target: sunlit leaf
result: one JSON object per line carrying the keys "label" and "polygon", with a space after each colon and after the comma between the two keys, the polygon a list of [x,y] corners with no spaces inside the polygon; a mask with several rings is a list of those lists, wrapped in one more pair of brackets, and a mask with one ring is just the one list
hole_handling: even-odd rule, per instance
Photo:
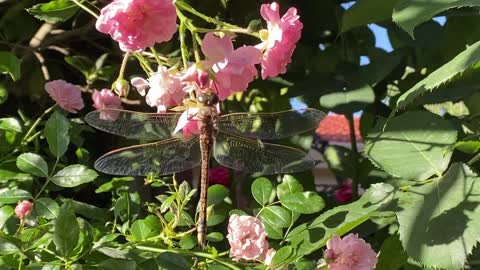
{"label": "sunlit leaf", "polygon": [[444,0],[440,1],[422,0],[400,0],[395,6],[392,16],[394,22],[398,24],[403,29],[409,33],[413,38],[415,27],[422,23],[431,19],[437,14],[448,9],[464,7],[480,6],[480,2],[477,0]]}
{"label": "sunlit leaf", "polygon": [[64,187],[74,187],[86,183],[93,181],[98,175],[95,171],[90,169],[83,165],[75,164],[77,165],[70,165],[59,171],[51,178],[52,182],[59,186]]}
{"label": "sunlit leaf", "polygon": [[[392,119],[386,125],[384,132],[374,133],[369,134],[366,140],[364,151],[372,162],[390,174],[402,178],[410,180],[425,180],[434,174],[441,175],[447,168],[452,153],[448,149],[451,144],[455,143],[457,136],[457,131],[448,121],[432,113],[421,111],[416,111],[412,112],[408,112]],[[381,130],[384,125],[381,123],[376,127]]]}
{"label": "sunlit leaf", "polygon": [[444,269],[462,269],[467,258],[480,237],[480,187],[478,183],[480,179],[468,166],[460,163],[454,163],[443,177],[431,183],[411,188],[400,196],[399,209],[397,216],[400,225],[399,230],[400,238],[407,253],[410,257],[424,265]]}
{"label": "sunlit leaf", "polygon": [[405,107],[413,102],[416,98],[425,93],[433,91],[441,85],[446,83],[456,76],[460,74],[480,61],[480,40],[470,46],[450,61],[428,75],[427,77],[416,84],[398,98],[395,111]]}
{"label": "sunlit leaf", "polygon": [[[70,0],[54,0],[49,2],[35,5],[26,10],[31,14],[37,18],[37,19],[49,22],[60,22],[65,21],[72,17],[78,10],[80,7]],[[79,0],[79,2],[83,2],[83,0]]]}

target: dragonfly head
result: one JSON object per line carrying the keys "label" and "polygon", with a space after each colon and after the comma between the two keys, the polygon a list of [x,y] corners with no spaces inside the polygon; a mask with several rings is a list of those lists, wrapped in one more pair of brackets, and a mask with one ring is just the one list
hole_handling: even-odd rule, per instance
{"label": "dragonfly head", "polygon": [[197,99],[202,105],[209,106],[213,106],[219,102],[219,98],[218,97],[215,93],[211,92],[203,92],[205,93],[201,93],[197,98]]}

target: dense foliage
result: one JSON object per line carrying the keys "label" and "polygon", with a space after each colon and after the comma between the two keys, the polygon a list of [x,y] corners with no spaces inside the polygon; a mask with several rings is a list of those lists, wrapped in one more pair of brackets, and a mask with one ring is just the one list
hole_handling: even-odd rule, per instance
{"label": "dense foliage", "polygon": [[[480,215],[479,178],[480,162],[479,87],[480,47],[479,0],[358,0],[348,5],[338,0],[278,1],[283,13],[291,6],[296,7],[303,23],[302,35],[286,73],[266,80],[257,79],[250,84],[248,91],[236,93],[222,103],[222,112],[273,112],[289,109],[292,97],[312,107],[345,115],[353,127],[353,114],[361,111],[361,131],[364,148],[360,152],[353,131],[351,147],[327,146],[323,159],[338,177],[353,179],[353,201],[339,206],[329,193],[316,193],[312,172],[256,178],[245,173],[229,171],[229,182],[210,186],[208,190],[208,247],[204,252],[198,248],[195,231],[197,190],[193,188],[198,171],[181,173],[174,176],[114,177],[93,170],[94,160],[109,150],[135,143],[93,129],[85,123],[84,116],[93,109],[92,92],[97,89],[126,87],[115,85],[124,54],[117,43],[95,29],[94,14],[111,1],[63,0],[42,1],[24,0],[0,0],[0,206],[0,269],[267,269],[263,261],[235,261],[229,256],[226,235],[229,216],[244,214],[258,217],[265,227],[269,243],[277,252],[267,267],[271,269],[312,269],[325,264],[323,253],[328,240],[334,235],[358,233],[379,253],[376,269],[475,269],[479,268]],[[143,70],[156,63],[156,53],[168,64],[193,56],[182,44],[193,42],[185,22],[207,29],[216,26],[192,12],[172,40],[155,44],[155,53],[134,53],[126,59],[125,80],[144,75]],[[178,6],[188,4],[201,14],[256,31],[262,28],[258,0],[176,0]],[[81,86],[85,107],[77,113],[69,113],[56,106],[43,87],[45,83],[58,78]],[[155,112],[136,91],[130,90],[122,100],[122,107],[138,111]],[[375,46],[375,35],[367,25],[373,23],[385,28],[393,48],[390,52]],[[312,146],[312,133],[305,133],[281,142],[307,150]],[[250,35],[238,35],[234,45],[256,43]],[[433,16],[446,16],[444,26],[433,20]],[[369,57],[368,65],[360,65],[360,57]]]}

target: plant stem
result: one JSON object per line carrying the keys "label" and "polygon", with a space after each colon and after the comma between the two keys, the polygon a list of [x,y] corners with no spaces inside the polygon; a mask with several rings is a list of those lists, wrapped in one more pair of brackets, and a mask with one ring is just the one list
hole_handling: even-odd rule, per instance
{"label": "plant stem", "polygon": [[185,10],[186,11],[206,21],[207,22],[218,25],[230,29],[241,29],[241,27],[224,22],[211,17],[205,15],[199,12],[192,7],[186,3],[182,1],[176,1],[175,3],[179,9]]}
{"label": "plant stem", "polygon": [[99,16],[93,11],[89,8],[81,3],[81,1],[76,0],[72,0],[73,3],[74,1],[74,3],[85,11],[93,16],[98,19]]}
{"label": "plant stem", "polygon": [[52,178],[59,161],[59,157],[58,156],[55,162],[51,172],[43,186],[42,186],[40,190],[34,198],[34,200],[37,200],[40,195],[41,195],[44,190],[48,185],[50,183],[51,179]]}
{"label": "plant stem", "polygon": [[480,161],[480,153],[479,153],[476,155],[466,163],[470,166],[477,162],[479,159]]}
{"label": "plant stem", "polygon": [[346,115],[347,120],[348,120],[350,136],[351,148],[353,154],[354,160],[354,166],[355,170],[353,178],[352,189],[352,193],[353,199],[357,199],[358,197],[358,187],[360,183],[358,173],[357,174],[358,168],[358,151],[357,147],[355,131],[354,123],[354,119],[353,112],[352,114]]}
{"label": "plant stem", "polygon": [[35,128],[40,124],[41,120],[57,106],[57,104],[55,104],[43,112],[41,116],[38,117],[36,121],[35,121],[22,139],[20,144],[23,145],[25,145],[25,141],[29,140],[28,139],[28,138]]}
{"label": "plant stem", "polygon": [[157,52],[153,46],[149,48],[151,49],[149,50],[151,50],[154,57],[157,62],[157,64],[160,66],[164,64],[162,63],[160,58],[159,57]]}
{"label": "plant stem", "polygon": [[147,251],[159,253],[171,252],[170,253],[185,255],[190,256],[196,256],[205,258],[213,260],[231,269],[237,270],[241,270],[241,268],[239,268],[234,265],[224,261],[220,260],[217,259],[216,256],[206,253],[192,251],[175,249],[166,249],[158,248],[143,246],[135,246],[137,249]]}
{"label": "plant stem", "polygon": [[177,10],[177,14],[180,20],[179,32],[180,40],[180,44],[182,60],[184,68],[187,69],[188,67],[188,48],[187,48],[185,40],[186,30],[188,27],[188,20],[178,8]]}
{"label": "plant stem", "polygon": [[142,68],[145,72],[149,76],[154,73],[155,73],[151,67],[150,66],[148,62],[142,55],[138,53],[134,53],[135,58],[136,57],[140,64]]}
{"label": "plant stem", "polygon": [[128,58],[130,54],[129,52],[126,52],[122,61],[120,69],[118,78],[116,79],[119,80],[123,80],[126,66],[128,61]]}

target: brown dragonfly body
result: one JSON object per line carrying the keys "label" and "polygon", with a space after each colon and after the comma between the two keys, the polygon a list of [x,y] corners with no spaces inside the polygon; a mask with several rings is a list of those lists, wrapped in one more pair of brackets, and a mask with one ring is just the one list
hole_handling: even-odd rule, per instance
{"label": "brown dragonfly body", "polygon": [[205,92],[196,98],[197,109],[196,117],[199,124],[199,133],[184,137],[181,132],[173,132],[182,113],[145,113],[113,109],[106,109],[90,112],[84,119],[91,125],[100,130],[133,139],[138,139],[152,142],[114,150],[101,156],[95,163],[95,168],[104,173],[116,175],[133,175],[144,176],[152,173],[158,175],[168,175],[187,170],[201,164],[199,211],[197,223],[198,244],[204,250],[206,242],[207,197],[209,160],[211,156],[221,165],[239,171],[261,175],[298,172],[310,169],[315,165],[315,161],[302,151],[294,148],[260,141],[281,139],[314,129],[325,114],[318,110],[309,108],[297,110],[291,110],[274,113],[234,113],[220,116],[217,110],[218,98],[213,92]]}
{"label": "brown dragonfly body", "polygon": [[205,249],[206,239],[206,224],[207,202],[208,179],[209,163],[211,153],[213,148],[215,131],[214,121],[219,117],[216,107],[218,101],[218,97],[211,93],[206,93],[206,94],[199,96],[199,101],[203,104],[198,113],[200,134],[199,134],[201,157],[201,169],[200,192],[200,196],[199,203],[200,207],[199,218],[197,228],[198,243],[203,251]]}

